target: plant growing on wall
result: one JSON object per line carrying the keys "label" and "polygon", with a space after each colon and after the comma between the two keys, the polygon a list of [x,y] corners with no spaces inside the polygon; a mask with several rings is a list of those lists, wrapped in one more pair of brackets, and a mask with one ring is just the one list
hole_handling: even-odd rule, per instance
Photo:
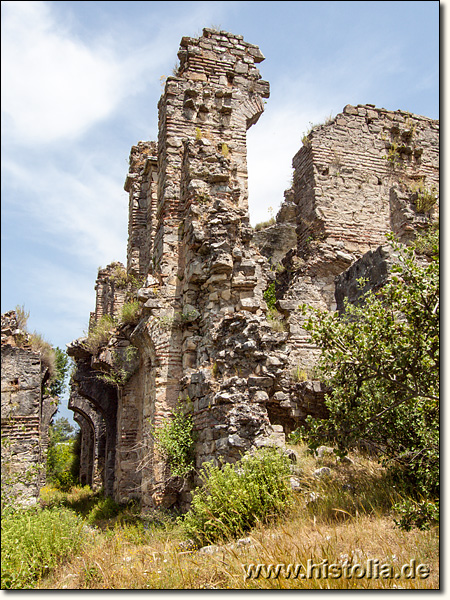
{"label": "plant growing on wall", "polygon": [[271,283],[265,291],[264,290],[263,297],[269,310],[273,310],[275,308],[276,300],[275,283]]}
{"label": "plant growing on wall", "polygon": [[104,374],[100,377],[106,382],[119,387],[124,385],[131,377],[135,372],[137,368],[138,350],[135,346],[128,346],[124,354],[120,353],[116,350],[112,351],[113,364],[110,372]]}
{"label": "plant growing on wall", "polygon": [[97,353],[101,347],[107,344],[111,337],[113,331],[116,326],[116,320],[110,315],[103,315],[93,326],[88,333],[87,338],[84,342],[86,349],[93,354]]}
{"label": "plant growing on wall", "polygon": [[153,431],[153,435],[157,447],[166,458],[168,462],[172,475],[176,477],[186,477],[194,469],[194,447],[195,441],[193,427],[194,427],[192,414],[184,412],[181,406],[174,411],[172,419],[165,422]]}
{"label": "plant growing on wall", "polygon": [[119,263],[115,263],[113,267],[113,271],[109,277],[109,280],[115,284],[119,288],[126,288],[128,280],[127,275],[126,269]]}
{"label": "plant growing on wall", "polygon": [[437,202],[438,197],[436,188],[432,186],[431,190],[426,187],[423,181],[412,188],[414,202],[416,211],[421,214],[427,213],[433,209]]}
{"label": "plant growing on wall", "polygon": [[140,317],[141,313],[141,306],[140,302],[136,300],[134,300],[125,303],[122,308],[121,315],[121,320],[120,318],[121,323],[130,324],[137,323]]}

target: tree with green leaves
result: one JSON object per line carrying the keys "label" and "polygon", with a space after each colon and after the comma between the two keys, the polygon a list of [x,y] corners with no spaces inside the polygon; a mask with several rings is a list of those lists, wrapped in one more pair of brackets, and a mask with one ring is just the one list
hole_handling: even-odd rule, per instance
{"label": "tree with green leaves", "polygon": [[68,355],[58,347],[53,349],[55,357],[54,374],[50,380],[48,387],[50,395],[60,397],[66,391],[66,381],[69,368],[69,363],[70,361]]}
{"label": "tree with green leaves", "polygon": [[344,314],[322,312],[301,306],[306,317],[306,329],[310,331],[312,340],[321,350],[319,369],[320,377],[329,387],[326,402],[330,415],[328,420],[308,420],[310,446],[314,448],[325,442],[333,442],[340,454],[360,444],[374,448],[381,459],[406,486],[412,501],[410,508],[404,512],[401,524],[406,527],[416,524],[425,526],[429,516],[435,514],[435,504],[439,495],[439,239],[437,230],[432,230],[426,238],[427,257],[423,252],[424,242],[422,237],[417,244],[406,247],[395,242],[393,236],[388,237],[397,255],[389,280],[378,292],[369,291],[357,305],[346,303]]}
{"label": "tree with green leaves", "polygon": [[47,480],[62,489],[66,490],[76,483],[78,471],[77,464],[77,447],[79,443],[79,431],[75,431],[75,429],[65,417],[60,417],[51,424],[49,430],[49,442],[47,454]]}

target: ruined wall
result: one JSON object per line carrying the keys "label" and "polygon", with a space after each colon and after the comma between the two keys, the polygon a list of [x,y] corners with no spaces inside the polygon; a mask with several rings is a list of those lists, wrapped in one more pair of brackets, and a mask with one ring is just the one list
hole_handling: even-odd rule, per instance
{"label": "ruined wall", "polygon": [[[297,244],[278,265],[282,273],[277,282],[278,307],[286,316],[290,334],[289,339],[291,368],[295,368],[311,377],[316,359],[316,354],[311,346],[296,309],[301,302],[321,309],[336,310],[335,277],[366,253],[386,244],[386,233],[392,231],[400,241],[408,242],[415,237],[417,231],[424,227],[437,217],[439,206],[439,121],[398,110],[394,112],[368,105],[348,106],[342,112],[323,125],[316,126],[303,141],[303,146],[293,158],[294,176],[293,186],[288,192],[275,226],[269,229],[277,230],[288,224],[296,226]],[[419,200],[428,195],[435,199],[434,205],[428,206]]]}
{"label": "ruined wall", "polygon": [[125,302],[127,287],[127,273],[122,263],[118,262],[114,262],[102,269],[99,269],[95,287],[96,295],[96,301],[95,312],[91,313],[90,326],[91,327],[100,320],[102,316],[109,315],[116,318],[120,318],[122,308]]}
{"label": "ruined wall", "polygon": [[19,501],[27,503],[35,502],[39,494],[39,490],[45,482],[45,459],[48,442],[48,429],[51,419],[57,408],[57,401],[43,393],[44,383],[48,377],[47,368],[42,362],[40,353],[31,350],[27,333],[18,328],[15,310],[1,316],[1,423],[2,445],[2,483],[10,494],[18,497]]}
{"label": "ruined wall", "polygon": [[157,180],[157,150],[155,142],[140,142],[130,150],[129,169],[124,188],[129,194],[128,238],[127,257],[127,273],[132,275],[138,279],[149,272],[153,255],[153,249],[156,226]]}
{"label": "ruined wall", "polygon": [[[284,446],[286,434],[302,423],[307,415],[327,416],[323,400],[326,390],[313,374],[318,351],[310,344],[297,307],[301,302],[332,311],[348,291],[344,280],[336,297],[336,278],[369,250],[375,255],[390,230],[406,241],[438,211],[438,200],[424,211],[419,195],[427,188],[438,198],[438,121],[368,106],[348,107],[328,123],[314,128],[293,160],[294,180],[273,226],[255,234],[249,223],[247,179],[246,130],[260,118],[270,91],[255,65],[264,59],[258,47],[244,41],[241,36],[205,29],[199,38],[182,38],[179,54],[180,65],[176,74],[168,78],[159,105],[158,142],[140,142],[132,147],[125,189],[129,195],[129,228],[126,275],[114,263],[99,273],[94,324],[104,314],[118,316],[125,301],[138,299],[141,309],[130,321],[121,323],[99,349],[88,348],[83,338],[71,344],[68,351],[78,364],[73,379],[74,390],[102,417],[106,429],[104,482],[107,493],[120,501],[137,496],[145,507],[185,505],[189,500],[189,484],[171,475],[165,459],[155,447],[152,431],[168,420],[179,405],[192,412],[196,431],[196,468],[206,461],[237,461],[245,450],[266,445]],[[87,423],[85,461],[94,465],[93,416]],[[277,312],[266,304],[263,292],[275,285]]]}

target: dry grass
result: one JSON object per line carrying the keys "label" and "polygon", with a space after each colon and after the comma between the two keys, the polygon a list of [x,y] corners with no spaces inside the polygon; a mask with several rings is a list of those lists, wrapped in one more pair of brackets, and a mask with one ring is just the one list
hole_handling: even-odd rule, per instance
{"label": "dry grass", "polygon": [[[225,547],[211,554],[177,551],[177,542],[171,537],[167,541],[155,539],[146,544],[138,544],[128,541],[125,532],[118,531],[111,535],[92,532],[90,542],[80,554],[46,580],[41,582],[39,589],[285,589],[319,589],[326,588],[349,589],[389,589],[395,586],[410,589],[439,589],[439,552],[437,531],[423,532],[418,531],[404,532],[394,528],[392,519],[363,516],[341,523],[316,524],[300,514],[289,521],[272,528],[256,528],[250,537],[251,545],[239,547]],[[264,578],[245,580],[243,564],[307,564],[310,559],[317,565],[327,558],[329,564],[348,561],[365,565],[370,557],[398,568],[414,559],[431,567],[431,575],[426,579],[326,579]]]}
{"label": "dry grass", "polygon": [[43,364],[47,367],[49,374],[50,380],[56,373],[56,359],[55,352],[51,345],[39,334],[35,332],[29,336],[29,341],[31,348],[34,352],[39,352],[41,356],[41,360]]}
{"label": "dry grass", "polygon": [[[288,517],[271,526],[260,525],[253,529],[245,546],[233,543],[215,547],[211,552],[181,550],[182,534],[180,528],[168,521],[145,530],[136,524],[118,524],[110,532],[91,528],[88,541],[78,555],[39,584],[39,589],[326,589],[439,589],[439,532],[437,527],[429,531],[402,531],[395,527],[389,507],[398,500],[398,494],[379,465],[360,455],[352,455],[353,463],[339,463],[333,456],[327,455],[320,459],[308,455],[304,448],[295,447],[298,458],[295,475],[302,486],[302,492],[297,492],[295,505]],[[412,560],[430,566],[430,576],[424,580],[418,577],[413,579],[323,578],[278,577],[245,579],[244,565],[256,564],[302,564],[306,570],[309,559],[316,565],[327,559],[329,565],[346,563],[366,565],[369,558],[390,565],[397,571]],[[333,474],[328,478],[317,478],[312,473],[320,466],[330,466]]]}

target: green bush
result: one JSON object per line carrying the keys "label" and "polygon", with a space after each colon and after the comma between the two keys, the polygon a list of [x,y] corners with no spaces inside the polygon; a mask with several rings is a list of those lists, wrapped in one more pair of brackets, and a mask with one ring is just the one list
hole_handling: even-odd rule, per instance
{"label": "green bush", "polygon": [[194,466],[194,445],[193,420],[191,414],[185,414],[180,407],[174,414],[173,419],[166,422],[158,428],[153,433],[157,447],[167,459],[173,476],[186,477],[192,470]]}
{"label": "green bush", "polygon": [[83,522],[74,512],[64,508],[39,510],[17,510],[2,517],[1,532],[1,583],[2,589],[34,589],[36,582],[59,564],[67,557],[72,555],[76,552],[83,540],[82,528]]}
{"label": "green bush", "polygon": [[[322,352],[317,371],[321,379],[330,389],[325,401],[331,417],[325,420],[307,418],[309,446],[314,449],[323,444],[333,444],[342,454],[353,447],[364,446],[377,449],[379,459],[389,470],[392,476],[406,489],[413,499],[419,501],[424,498],[432,504],[420,507],[420,520],[436,513],[439,494],[439,450],[440,402],[439,397],[440,349],[439,288],[440,281],[438,235],[431,230],[426,246],[430,253],[426,262],[420,256],[422,245],[401,246],[389,235],[391,245],[397,256],[397,262],[392,266],[389,280],[380,291],[369,291],[363,297],[363,302],[355,305],[346,303],[344,314],[323,312],[303,306],[304,315],[310,314],[303,327],[311,332],[311,340]],[[415,522],[417,510],[413,507],[410,519]],[[404,523],[409,524],[405,514]]]}
{"label": "green bush", "polygon": [[436,525],[439,521],[439,501],[431,501],[423,499],[416,501],[409,499],[395,505],[394,509],[397,514],[398,518],[394,520],[397,526],[404,530],[409,531],[414,527],[423,530],[429,530],[431,525]]}
{"label": "green bush", "polygon": [[60,418],[50,425],[49,432],[49,442],[47,454],[47,462],[46,467],[47,481],[55,485],[63,491],[68,491],[77,482],[77,478],[79,467],[79,457],[77,454],[77,448],[79,451],[80,433],[73,433],[73,428],[65,418]]}
{"label": "green bush", "polygon": [[274,309],[277,300],[276,295],[275,287],[275,283],[271,283],[268,287],[263,294],[263,296],[269,310],[270,311]]}
{"label": "green bush", "polygon": [[208,462],[204,465],[201,475],[204,484],[193,492],[191,509],[182,519],[182,524],[185,534],[199,544],[210,543],[220,539],[239,536],[248,531],[259,522],[266,522],[283,513],[291,506],[292,494],[289,481],[290,469],[289,460],[275,449],[265,447],[251,455],[247,455],[236,464],[226,464],[219,468]]}

